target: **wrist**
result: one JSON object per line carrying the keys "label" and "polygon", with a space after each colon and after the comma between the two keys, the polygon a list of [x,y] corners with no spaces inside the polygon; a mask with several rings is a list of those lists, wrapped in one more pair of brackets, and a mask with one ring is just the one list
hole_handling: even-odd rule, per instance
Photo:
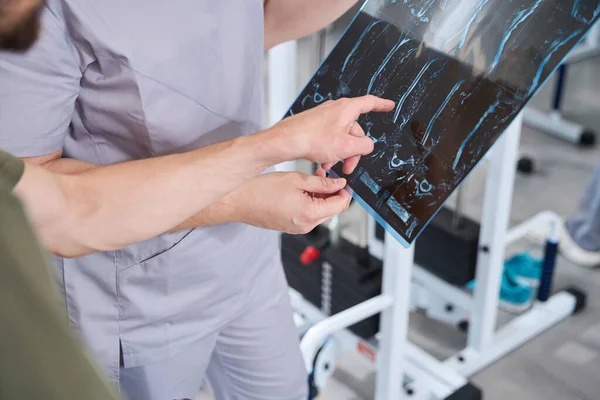
{"label": "wrist", "polygon": [[221,216],[221,223],[245,223],[244,218],[244,214],[241,210],[239,206],[239,200],[240,196],[238,195],[242,188],[238,188],[227,195],[219,202],[219,213]]}
{"label": "wrist", "polygon": [[260,132],[256,135],[262,146],[261,150],[270,162],[268,167],[289,161],[294,161],[302,157],[303,155],[302,147],[297,135],[287,130],[285,124],[277,124]]}

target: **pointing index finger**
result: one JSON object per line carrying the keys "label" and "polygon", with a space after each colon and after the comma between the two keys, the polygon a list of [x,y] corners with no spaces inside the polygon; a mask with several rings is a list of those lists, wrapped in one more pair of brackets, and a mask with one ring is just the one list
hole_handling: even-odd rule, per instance
{"label": "pointing index finger", "polygon": [[372,111],[379,112],[389,112],[395,108],[395,102],[391,100],[385,99],[380,98],[372,95],[367,95],[359,97],[352,99],[354,111],[357,118],[362,114],[365,114]]}

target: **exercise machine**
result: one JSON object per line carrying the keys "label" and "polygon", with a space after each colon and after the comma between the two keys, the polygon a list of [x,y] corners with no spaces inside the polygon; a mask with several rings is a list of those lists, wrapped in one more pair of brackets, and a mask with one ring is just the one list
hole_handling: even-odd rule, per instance
{"label": "exercise machine", "polygon": [[[425,262],[419,254],[426,245],[425,231],[412,248],[404,249],[388,234],[381,235],[372,219],[364,218],[358,243],[350,243],[339,231],[339,219],[330,227],[320,227],[307,235],[282,235],[282,254],[304,358],[313,397],[317,397],[335,368],[340,353],[351,350],[364,356],[376,366],[376,399],[444,399],[475,400],[481,398],[483,392],[468,380],[476,373],[584,307],[586,295],[574,288],[550,295],[558,241],[558,217],[547,211],[509,230],[508,226],[522,116],[515,120],[486,157],[488,168],[481,222],[475,226],[466,220],[458,226],[440,220],[438,232],[463,231],[464,253],[468,261],[459,264],[449,259],[437,268],[418,264]],[[545,251],[543,273],[537,297],[530,309],[497,329],[498,297],[506,247],[537,228],[541,223],[551,226]],[[432,318],[466,331],[468,336],[466,347],[446,359],[440,360],[407,340],[409,313],[418,310]],[[270,51],[269,98],[274,123],[283,113],[281,106],[287,107],[297,93],[296,87],[277,82],[296,82],[295,68],[283,49],[296,52],[296,44],[287,43]],[[478,283],[472,293],[459,283],[472,275]],[[441,211],[438,217],[454,220],[457,213]]]}
{"label": "exercise machine", "polygon": [[[468,381],[472,376],[585,306],[585,295],[574,287],[551,295],[560,220],[554,213],[544,212],[509,230],[508,225],[522,119],[520,115],[498,141],[489,154],[483,209],[477,239],[475,270],[476,287],[472,293],[461,286],[449,282],[441,271],[458,270],[465,266],[446,264],[434,269],[417,265],[415,261],[422,238],[417,239],[415,246],[405,249],[386,233],[382,241],[374,222],[368,221],[368,234],[363,233],[356,244],[348,242],[333,229],[321,227],[307,235],[282,237],[282,258],[290,286],[290,294],[301,341],[301,347],[311,386],[311,396],[316,397],[335,368],[336,361],[342,352],[350,350],[360,353],[373,362],[376,368],[376,400],[427,399],[477,400],[482,398],[481,390]],[[497,329],[498,297],[506,247],[538,228],[541,223],[551,226],[545,249],[542,277],[536,298],[529,310]],[[445,360],[439,360],[407,339],[409,313],[417,309],[429,316],[467,331],[467,346]]]}

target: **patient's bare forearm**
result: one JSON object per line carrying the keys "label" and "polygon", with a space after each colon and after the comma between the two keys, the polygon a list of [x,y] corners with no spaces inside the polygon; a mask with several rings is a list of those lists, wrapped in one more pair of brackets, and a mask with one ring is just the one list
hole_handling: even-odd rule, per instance
{"label": "patient's bare forearm", "polygon": [[157,235],[172,229],[270,166],[286,160],[292,157],[276,137],[261,132],[251,136],[239,138],[186,153],[129,162],[106,166],[98,166],[66,159],[48,160],[42,164],[48,169],[29,164],[16,191],[23,199],[45,243],[52,252],[65,256],[77,256],[96,251],[116,249]]}
{"label": "patient's bare forearm", "polygon": [[222,198],[214,202],[180,224],[169,230],[171,232],[196,228],[213,226],[233,222],[240,222],[236,214],[238,205],[237,203],[238,199],[237,192],[241,189],[237,188]]}
{"label": "patient's bare forearm", "polygon": [[[169,229],[168,232],[173,232],[192,229],[199,227],[205,227],[217,225],[230,222],[237,222],[235,219],[236,202],[240,198],[236,193],[240,188],[236,188],[222,198],[214,202],[197,213],[176,226]],[[96,168],[101,167],[100,165],[73,159],[59,158],[45,162],[43,166],[52,172],[63,174],[78,174]]]}

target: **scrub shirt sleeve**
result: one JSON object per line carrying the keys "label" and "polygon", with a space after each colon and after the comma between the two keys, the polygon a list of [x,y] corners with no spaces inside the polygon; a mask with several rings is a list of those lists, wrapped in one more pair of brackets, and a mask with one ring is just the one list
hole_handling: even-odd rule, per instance
{"label": "scrub shirt sleeve", "polygon": [[19,157],[26,157],[46,155],[62,149],[73,113],[80,86],[81,72],[75,57],[75,53],[62,20],[47,8],[43,9],[41,21],[42,25],[38,41],[31,49],[24,53],[0,52],[0,148]]}

